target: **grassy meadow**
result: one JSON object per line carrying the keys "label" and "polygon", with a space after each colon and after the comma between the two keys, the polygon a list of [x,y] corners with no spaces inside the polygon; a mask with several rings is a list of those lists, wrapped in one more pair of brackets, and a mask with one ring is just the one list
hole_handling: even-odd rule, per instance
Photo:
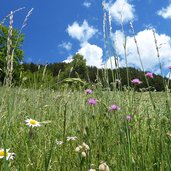
{"label": "grassy meadow", "polygon": [[[76,91],[71,91],[67,90],[60,92],[49,90],[40,90],[16,88],[5,88],[0,88],[0,113],[1,130],[0,128],[1,147],[5,149],[10,149],[10,152],[15,153],[14,159],[10,160],[0,159],[0,169],[4,171],[48,171],[87,171],[91,169],[100,170],[99,165],[106,163],[106,171],[111,170],[124,171],[143,170],[141,171],[167,170],[171,170],[171,114],[166,101],[165,93],[152,92],[152,97],[155,105],[155,109],[151,102],[148,92],[144,93],[136,92],[133,89],[125,92],[115,91],[103,91],[94,89],[93,94],[86,94],[84,90]],[[40,122],[40,127],[31,127],[26,124],[25,120],[30,118]],[[118,105],[121,110],[108,110],[112,104]],[[91,98],[97,99],[96,104],[92,105],[87,102]],[[169,96],[168,101],[171,101]]]}
{"label": "grassy meadow", "polygon": [[[86,85],[93,89],[89,93],[82,83],[84,83],[75,70],[77,78],[66,78],[69,81],[64,86],[63,81],[58,80],[53,83],[57,87],[56,91],[46,87],[52,86],[50,81],[45,79],[47,66],[44,69],[39,80],[35,76],[35,83],[30,82],[30,87],[26,89],[23,84],[28,83],[27,77],[21,78],[21,85],[13,86],[13,78],[16,67],[14,61],[14,53],[16,46],[12,47],[12,35],[13,13],[11,12],[5,19],[9,17],[10,23],[8,31],[7,44],[5,42],[7,52],[5,60],[4,85],[0,87],[0,168],[1,171],[171,171],[171,99],[169,87],[169,81],[163,77],[162,79],[165,91],[161,92],[156,92],[150,89],[150,85],[149,80],[154,78],[152,73],[145,73],[134,31],[132,23],[131,28],[134,38],[135,44],[144,75],[144,81],[148,84],[144,89],[148,92],[139,91],[138,85],[142,83],[139,79],[132,79],[129,75],[127,61],[126,37],[124,34],[124,50],[127,72],[126,78],[129,86],[122,87],[122,92],[120,86],[120,78],[118,58],[115,59],[116,74],[111,72],[113,88],[113,91],[109,90],[109,82],[107,76],[107,70],[102,69],[106,85],[101,87],[101,81],[98,77],[98,70],[94,89],[89,81]],[[107,40],[109,34],[106,30],[106,12],[103,23],[105,40],[104,44],[110,46],[111,39]],[[154,30],[153,32],[157,55],[159,61],[161,72],[160,55]],[[26,26],[27,20],[33,11],[30,10],[25,19],[21,31]],[[72,66],[69,71],[69,77],[74,68]],[[36,88],[36,81],[41,85]],[[21,71],[17,74],[20,78],[22,72]],[[123,23],[121,23],[123,33],[124,32]],[[18,37],[15,43],[17,45]],[[171,65],[169,69],[171,72]]]}

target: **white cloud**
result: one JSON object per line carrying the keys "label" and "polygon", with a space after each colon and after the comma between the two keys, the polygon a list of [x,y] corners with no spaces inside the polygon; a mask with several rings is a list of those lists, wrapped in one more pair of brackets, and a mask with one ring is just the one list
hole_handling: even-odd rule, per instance
{"label": "white cloud", "polygon": [[[101,68],[102,66],[102,62],[103,50],[99,47],[97,45],[93,45],[89,43],[83,43],[82,45],[81,43],[81,48],[79,49],[77,53],[81,54],[82,55],[83,55],[86,60],[86,64],[90,66],[96,66],[97,68]],[[70,56],[64,61],[62,61],[68,63],[72,61],[72,56]]]}
{"label": "white cloud", "polygon": [[103,68],[108,68],[115,69],[119,67],[125,67],[125,60],[120,58],[118,58],[118,62],[114,56],[113,56],[109,57],[109,58],[105,63],[104,61]]}
{"label": "white cloud", "polygon": [[82,44],[81,50],[80,48],[78,51],[78,54],[79,52],[82,56],[83,55],[87,62],[87,65],[91,66],[95,66],[99,68],[103,67],[102,66],[102,62],[103,50],[99,47],[96,45],[94,45],[88,43]]}
{"label": "white cloud", "polygon": [[166,76],[170,81],[171,79],[171,73],[169,72]]}
{"label": "white cloud", "polygon": [[[95,66],[99,68],[104,67],[104,66],[108,68],[115,68],[114,59],[114,57],[112,57],[104,64],[102,59],[103,55],[103,50],[99,47],[96,45],[91,44],[87,41],[98,31],[93,27],[88,25],[88,24],[85,20],[82,25],[80,25],[76,22],[75,21],[72,25],[68,27],[68,33],[71,37],[76,39],[80,41],[80,45],[81,47],[77,52],[84,56],[87,62],[87,65],[91,66]],[[144,69],[152,72],[157,73],[159,72],[159,61],[157,57],[157,54],[154,39],[152,30],[145,29],[145,30],[139,32],[135,35],[137,40],[141,56]],[[156,33],[156,37],[159,48],[160,55],[160,59],[163,67],[166,71],[168,68],[168,66],[171,66],[171,60],[170,56],[171,52],[171,37],[165,34],[162,34]],[[136,67],[141,68],[141,64],[138,56],[136,47],[133,36],[127,36],[127,54],[128,66]],[[124,50],[123,45],[123,41],[124,37],[122,31],[118,30],[113,34],[113,38],[115,41],[116,54],[119,56],[119,66],[121,67],[125,67]],[[69,63],[71,60],[71,56],[67,60]],[[111,60],[112,62],[112,67],[111,64]]]}
{"label": "white cloud", "polygon": [[69,55],[66,60],[65,60],[62,62],[68,63],[72,62],[73,59],[71,58],[74,56],[70,55]]}
{"label": "white cloud", "polygon": [[165,19],[170,18],[171,18],[171,4],[168,4],[170,5],[165,8],[163,8],[157,12],[157,14]]}
{"label": "white cloud", "polygon": [[[156,51],[153,34],[151,30],[148,30],[146,29],[137,33],[136,37],[138,44],[142,60],[143,65],[145,70],[148,70],[153,72],[157,72],[158,64],[159,62],[156,54],[157,52]],[[167,69],[170,64],[171,66],[171,60],[170,56],[171,52],[171,37],[168,36],[164,34],[160,34],[156,33],[156,37],[159,48],[160,57],[161,63],[162,61],[163,68]],[[134,38],[130,36],[128,36],[127,39],[127,57],[129,66],[133,66],[141,68],[141,66],[139,58],[137,54],[137,51],[136,46],[134,40]],[[116,44],[116,50],[117,54],[121,57],[123,63],[124,57],[123,39],[123,35],[121,31],[116,31],[114,35],[115,40]]]}
{"label": "white cloud", "polygon": [[[112,19],[113,19],[118,23],[120,24],[122,20],[124,24],[125,23],[126,23],[133,20],[134,18],[134,12],[135,10],[133,5],[128,2],[128,0],[117,0],[113,3],[106,3],[104,4],[106,9],[110,11]],[[121,17],[122,15],[122,19],[121,21]]]}
{"label": "white cloud", "polygon": [[64,42],[58,45],[59,48],[67,49],[65,50],[70,51],[72,48],[72,44],[69,42]]}
{"label": "white cloud", "polygon": [[69,35],[70,36],[75,39],[76,39],[82,43],[84,42],[88,42],[89,39],[93,37],[98,30],[93,27],[94,26],[89,26],[88,22],[85,19],[82,25],[81,24],[80,26],[78,22],[74,22],[73,24],[68,26],[67,31]]}
{"label": "white cloud", "polygon": [[[103,50],[99,47],[97,45],[91,44],[88,41],[96,34],[98,30],[96,29],[92,26],[91,27],[85,19],[82,25],[77,24],[79,23],[78,22],[74,22],[73,24],[68,26],[67,31],[69,35],[70,36],[75,39],[76,39],[80,42],[80,46],[81,48],[76,52],[84,56],[85,60],[86,58],[87,65],[91,66],[95,66],[99,68],[102,67],[102,62]],[[63,62],[71,62],[71,56],[70,56]]]}
{"label": "white cloud", "polygon": [[89,2],[85,1],[83,4],[84,7],[89,8],[90,8],[91,4],[91,2]]}

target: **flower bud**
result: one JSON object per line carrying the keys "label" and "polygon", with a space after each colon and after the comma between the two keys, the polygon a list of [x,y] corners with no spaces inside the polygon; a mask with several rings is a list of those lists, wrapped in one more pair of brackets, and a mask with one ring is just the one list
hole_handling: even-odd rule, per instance
{"label": "flower bud", "polygon": [[75,148],[75,152],[80,152],[80,147],[79,146]]}
{"label": "flower bud", "polygon": [[85,150],[90,150],[89,146],[85,143],[84,144],[84,141],[82,145]]}
{"label": "flower bud", "polygon": [[81,153],[82,157],[86,157],[86,153],[84,151]]}
{"label": "flower bud", "polygon": [[108,165],[104,162],[102,162],[99,166],[99,171],[110,171]]}

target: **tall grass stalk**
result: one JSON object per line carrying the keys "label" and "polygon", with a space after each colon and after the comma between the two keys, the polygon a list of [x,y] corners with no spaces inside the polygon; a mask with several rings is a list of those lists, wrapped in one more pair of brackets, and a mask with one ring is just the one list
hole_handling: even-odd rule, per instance
{"label": "tall grass stalk", "polygon": [[[16,42],[12,42],[12,35],[13,29],[12,25],[13,23],[13,19],[14,13],[15,13],[22,10],[23,9],[25,8],[20,8],[16,10],[13,12],[12,10],[11,12],[2,22],[1,24],[5,22],[5,19],[9,17],[9,26],[7,42],[7,53],[6,62],[7,64],[5,74],[6,72],[5,77],[4,84],[8,86],[12,86],[13,73],[14,67],[13,69],[14,57],[14,53],[18,43],[18,41],[21,35],[22,31],[26,25],[27,23],[27,21],[30,15],[32,14],[33,8],[29,11],[25,18],[20,30],[19,31],[18,38],[17,36]],[[14,47],[11,46],[14,44]]]}
{"label": "tall grass stalk", "polygon": [[26,8],[24,7],[20,8],[19,8],[13,11],[11,15],[11,11],[0,23],[0,25],[3,25],[8,18],[12,15],[13,15],[17,12],[21,11],[22,10]]}
{"label": "tall grass stalk", "polygon": [[[170,105],[168,96],[169,96],[168,92],[168,88],[169,84],[167,85],[164,77],[163,72],[162,64],[160,58],[160,54],[158,45],[156,36],[155,31],[156,30],[152,29],[154,39],[156,51],[157,52],[157,56],[159,63],[161,75],[163,78],[163,85],[165,90],[166,98],[166,105],[169,112],[170,112]],[[169,83],[169,79],[168,77],[168,81]]]}
{"label": "tall grass stalk", "polygon": [[[140,51],[138,45],[137,38],[136,40],[134,28],[132,22],[130,22],[130,26],[133,34],[134,40],[136,47],[137,52],[140,62],[142,69],[144,73],[144,77],[146,81],[148,87],[149,89],[149,82],[145,74],[145,71],[141,57]],[[148,93],[149,91],[149,96],[154,109],[155,111],[156,107],[155,104],[153,100],[152,94],[150,88],[149,90]]]}
{"label": "tall grass stalk", "polygon": [[126,65],[127,77],[127,84],[129,88],[130,85],[129,70],[128,66],[127,51],[127,41],[125,32],[124,28],[123,19],[122,13],[120,13],[121,23],[121,27],[123,35],[123,41],[124,55]]}
{"label": "tall grass stalk", "polygon": [[5,84],[5,85],[10,86],[11,86],[12,80],[12,70],[11,70],[13,67],[13,63],[11,51],[12,47],[12,38],[13,26],[12,28],[13,20],[13,13],[11,10],[10,16],[9,27],[8,31],[7,46],[7,52],[6,63],[5,82],[4,80]]}

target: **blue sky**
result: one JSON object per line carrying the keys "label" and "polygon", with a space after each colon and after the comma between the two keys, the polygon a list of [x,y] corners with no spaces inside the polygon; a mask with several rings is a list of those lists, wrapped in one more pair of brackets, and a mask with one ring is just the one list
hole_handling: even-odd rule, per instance
{"label": "blue sky", "polygon": [[[72,1],[68,0],[53,0],[49,1],[31,0],[0,0],[1,7],[0,20],[2,20],[9,12],[21,7],[25,7],[25,9],[14,14],[14,28],[20,28],[25,17],[30,9],[34,8],[32,15],[29,18],[26,26],[23,31],[25,35],[25,39],[23,47],[25,55],[25,62],[44,63],[61,62],[65,60],[70,61],[70,58],[77,52],[83,54],[87,61],[87,65],[94,65],[100,68],[104,61],[106,52],[105,54],[103,35],[103,25],[104,13],[102,7],[102,0],[76,0]],[[105,0],[104,4],[106,15],[106,20],[108,23],[108,16],[110,12],[112,23],[112,32],[111,37],[115,42],[115,49],[116,53],[119,57],[120,66],[125,66],[125,62],[123,48],[123,33],[121,29],[121,19],[120,14],[122,13],[123,22],[125,33],[127,37],[127,48],[128,62],[130,66],[140,67],[140,63],[137,56],[135,45],[132,34],[130,29],[129,22],[132,21],[135,29],[137,39],[145,69],[159,74],[158,64],[158,60],[156,57],[154,39],[151,28],[155,29],[157,42],[159,47],[162,63],[165,73],[167,72],[167,68],[171,63],[171,0]],[[106,65],[110,67],[109,61],[106,61]],[[113,54],[108,54],[112,58]],[[9,25],[7,21],[5,25]]]}

